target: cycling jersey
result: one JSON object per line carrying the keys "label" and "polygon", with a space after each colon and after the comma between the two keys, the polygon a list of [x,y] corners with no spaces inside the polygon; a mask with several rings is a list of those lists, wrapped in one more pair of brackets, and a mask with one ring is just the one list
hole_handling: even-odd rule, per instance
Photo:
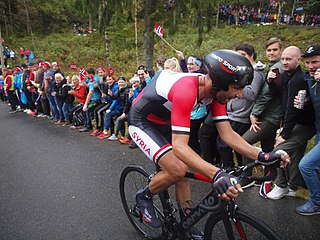
{"label": "cycling jersey", "polygon": [[190,114],[193,109],[198,108],[202,106],[209,105],[211,114],[214,121],[224,121],[228,120],[226,113],[226,108],[225,104],[221,104],[214,100],[210,99],[206,99],[198,100],[198,77],[202,74],[196,73],[178,73],[165,70],[148,84],[133,102],[129,115],[129,132],[132,138],[149,159],[157,163],[161,156],[171,150],[171,132],[177,134],[189,134],[190,130]]}

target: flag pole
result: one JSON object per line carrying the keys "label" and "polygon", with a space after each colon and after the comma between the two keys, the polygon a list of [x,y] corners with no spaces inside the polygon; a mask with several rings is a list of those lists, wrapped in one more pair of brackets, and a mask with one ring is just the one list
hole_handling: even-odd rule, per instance
{"label": "flag pole", "polygon": [[163,38],[160,38],[169,46],[176,52],[178,51],[168,42]]}

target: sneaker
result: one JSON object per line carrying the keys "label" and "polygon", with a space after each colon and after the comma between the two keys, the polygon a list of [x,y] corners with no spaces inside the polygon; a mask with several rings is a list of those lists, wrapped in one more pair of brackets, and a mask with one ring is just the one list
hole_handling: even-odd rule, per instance
{"label": "sneaker", "polygon": [[15,110],[10,110],[9,112],[10,114],[15,113],[17,112],[16,108]]}
{"label": "sneaker", "polygon": [[71,122],[70,124],[70,121],[66,121],[63,125],[62,123],[62,126],[70,126]]}
{"label": "sneaker", "polygon": [[109,133],[105,133],[104,131],[96,138],[100,139],[109,138],[111,135]]}
{"label": "sneaker", "polygon": [[274,200],[276,200],[280,199],[285,196],[289,192],[288,187],[284,188],[280,188],[279,186],[275,185],[273,189],[267,194],[267,198]]}
{"label": "sneaker", "polygon": [[30,116],[36,116],[37,115],[37,111],[33,111],[30,110],[30,111],[26,113]]}
{"label": "sneaker", "polygon": [[128,146],[130,147],[128,148],[134,149],[132,148],[137,148],[138,147],[135,143],[134,141],[131,141]]}
{"label": "sneaker", "polygon": [[254,182],[251,178],[244,176],[240,176],[239,180],[240,186],[241,184],[242,189],[245,189],[250,187],[254,185],[255,184],[255,180]]}
{"label": "sneaker", "polygon": [[300,214],[301,215],[308,216],[313,215],[320,214],[320,206],[319,206],[315,204],[311,201],[309,201],[303,205],[298,207],[295,209],[296,213]]}
{"label": "sneaker", "polygon": [[94,129],[96,130],[92,131],[90,135],[93,136],[97,136],[99,134],[100,130],[98,129]]}
{"label": "sneaker", "polygon": [[286,195],[286,196],[291,197],[297,197],[297,191],[293,190],[289,187],[288,192]]}
{"label": "sneaker", "polygon": [[23,112],[27,113],[31,111],[30,109],[25,109]]}
{"label": "sneaker", "polygon": [[188,230],[187,231],[189,234],[192,240],[203,240],[204,238],[204,234],[194,226],[192,227]]}
{"label": "sneaker", "polygon": [[120,143],[124,144],[128,144],[132,141],[130,139],[121,137],[119,140]]}
{"label": "sneaker", "polygon": [[76,126],[72,125],[71,127],[70,125],[70,129],[74,130],[79,129],[80,129],[80,126]]}
{"label": "sneaker", "polygon": [[119,140],[118,139],[115,134],[112,134],[108,139],[108,140],[113,141]]}
{"label": "sneaker", "polygon": [[147,198],[144,192],[144,189],[140,189],[136,194],[136,201],[140,209],[140,211],[143,221],[147,224],[152,227],[157,228],[161,227],[161,222],[159,218],[158,217],[157,213],[154,208],[152,198]]}
{"label": "sneaker", "polygon": [[53,124],[57,125],[62,125],[66,122],[59,120]]}
{"label": "sneaker", "polygon": [[37,115],[37,118],[42,118],[46,116],[42,113],[41,113]]}
{"label": "sneaker", "polygon": [[79,132],[87,132],[91,130],[86,127],[84,128],[79,129]]}

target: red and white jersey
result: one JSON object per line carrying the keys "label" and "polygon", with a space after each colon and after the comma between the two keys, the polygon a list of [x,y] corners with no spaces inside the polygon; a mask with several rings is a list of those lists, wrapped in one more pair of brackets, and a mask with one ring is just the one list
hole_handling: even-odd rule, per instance
{"label": "red and white jersey", "polygon": [[198,100],[198,77],[202,74],[196,73],[178,73],[167,70],[163,70],[160,74],[153,79],[143,90],[134,101],[131,110],[142,115],[151,122],[160,125],[168,124],[171,120],[172,132],[187,134],[190,132],[190,115],[193,109],[199,107],[206,105],[210,105],[210,111],[214,121],[223,121],[228,120],[226,112],[226,105],[211,99],[206,99]]}

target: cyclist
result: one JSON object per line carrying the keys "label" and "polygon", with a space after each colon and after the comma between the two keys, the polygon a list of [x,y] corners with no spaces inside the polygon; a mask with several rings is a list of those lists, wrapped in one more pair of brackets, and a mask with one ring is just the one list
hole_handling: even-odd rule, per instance
{"label": "cyclist", "polygon": [[[231,99],[236,97],[241,98],[243,86],[251,83],[253,76],[253,67],[247,59],[234,51],[226,50],[216,50],[207,55],[204,59],[204,64],[208,73],[205,75],[197,73],[178,73],[167,70],[163,70],[140,94],[134,101],[129,114],[129,132],[133,140],[148,158],[160,167],[162,171],[155,175],[147,187],[138,191],[136,195],[136,199],[144,221],[152,227],[161,227],[161,222],[152,204],[152,197],[174,184],[176,185],[176,198],[179,205],[186,209],[190,208],[191,194],[188,178],[183,178],[189,167],[198,172],[212,179],[214,187],[217,191],[220,198],[226,201],[237,197],[238,193],[243,191],[236,177],[229,175],[218,168],[205,161],[188,146],[190,127],[190,113],[196,107],[208,105],[222,140],[239,153],[251,159],[257,159],[262,162],[273,161],[279,159],[280,155],[272,152],[268,154],[260,151],[247,143],[236,133],[232,129],[228,121],[225,104]],[[289,161],[289,156],[281,156],[284,162]]]}

